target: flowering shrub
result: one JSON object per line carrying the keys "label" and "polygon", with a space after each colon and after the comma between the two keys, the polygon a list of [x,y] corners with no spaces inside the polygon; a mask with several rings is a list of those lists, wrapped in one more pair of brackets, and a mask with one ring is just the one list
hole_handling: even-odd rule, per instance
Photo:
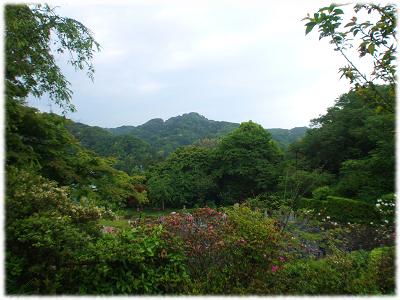
{"label": "flowering shrub", "polygon": [[175,214],[165,218],[165,226],[172,235],[179,236],[183,241],[183,246],[188,259],[188,265],[194,284],[193,293],[214,294],[240,294],[246,292],[249,285],[256,286],[261,282],[265,283],[268,276],[272,276],[285,263],[286,259],[283,254],[282,236],[275,221],[269,218],[265,218],[261,212],[253,211],[247,206],[237,206],[222,212],[207,208],[199,209],[190,214]]}

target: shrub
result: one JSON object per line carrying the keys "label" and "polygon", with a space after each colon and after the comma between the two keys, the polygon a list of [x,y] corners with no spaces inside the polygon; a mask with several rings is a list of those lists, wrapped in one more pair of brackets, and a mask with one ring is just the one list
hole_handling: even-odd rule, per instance
{"label": "shrub", "polygon": [[370,252],[362,251],[357,251],[350,253],[337,252],[333,255],[323,259],[317,260],[301,260],[286,264],[280,271],[276,272],[275,284],[273,292],[276,294],[303,295],[336,295],[367,294],[371,295],[378,294],[390,294],[394,292],[394,267],[393,248],[377,248]]}
{"label": "shrub", "polygon": [[87,253],[77,259],[76,267],[72,271],[80,294],[105,294],[109,295],[122,294],[175,294],[184,292],[190,285],[188,273],[183,254],[178,242],[164,239],[164,231],[161,225],[154,227],[138,227],[132,230],[124,230],[115,234],[106,234],[101,238],[88,245]]}
{"label": "shrub", "polygon": [[274,210],[278,210],[281,206],[285,204],[285,202],[281,196],[271,194],[263,193],[251,198],[248,198],[244,203],[252,209],[254,210],[258,209],[262,210],[266,210],[270,212]]}
{"label": "shrub", "polygon": [[333,221],[345,224],[349,222],[354,223],[367,223],[374,222],[379,219],[379,215],[374,205],[361,201],[345,198],[329,196],[328,195],[327,200],[320,200],[302,199],[299,203],[299,208],[303,208],[312,209],[320,213],[321,217],[328,217]]}
{"label": "shrub", "polygon": [[22,171],[11,167],[7,174],[6,207],[6,291],[10,294],[49,294],[60,293],[64,283],[64,278],[59,274],[68,272],[64,270],[75,261],[91,238],[95,238],[100,233],[96,221],[100,217],[102,210],[96,207],[79,205],[73,202],[68,198],[67,189],[59,187],[53,182],[27,171]]}
{"label": "shrub", "polygon": [[209,208],[194,210],[192,215],[177,214],[166,217],[165,224],[169,231],[182,239],[188,261],[188,265],[194,285],[193,293],[208,294],[241,294],[249,292],[249,286],[254,286],[273,273],[274,268],[278,267],[281,263],[280,258],[283,249],[282,242],[282,236],[274,220],[264,217],[262,213],[252,210],[244,205],[231,208],[222,213]]}
{"label": "shrub", "polygon": [[320,200],[326,200],[328,196],[329,196],[333,193],[332,192],[329,186],[321,186],[323,187],[319,187],[312,191],[312,193],[313,199]]}

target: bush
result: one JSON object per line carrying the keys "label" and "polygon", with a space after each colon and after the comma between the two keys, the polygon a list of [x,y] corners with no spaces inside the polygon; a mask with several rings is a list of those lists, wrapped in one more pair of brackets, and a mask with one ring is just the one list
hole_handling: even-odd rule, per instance
{"label": "bush", "polygon": [[299,208],[303,208],[312,209],[320,213],[321,217],[328,217],[333,221],[344,224],[351,223],[365,223],[376,222],[380,218],[375,206],[365,202],[351,199],[338,197],[328,196],[326,200],[315,200],[307,199],[303,198],[299,203]]}
{"label": "bush", "polygon": [[274,289],[274,294],[299,295],[335,295],[366,294],[370,295],[383,294],[392,294],[394,291],[394,261],[393,248],[377,248],[370,252],[362,251],[357,251],[349,253],[338,252],[331,256],[320,260],[302,260],[287,264],[276,273]]}
{"label": "bush", "polygon": [[317,188],[314,190],[312,192],[313,199],[320,200],[326,200],[328,196],[329,196],[333,193],[332,192],[329,186],[324,186]]}
{"label": "bush", "polygon": [[22,171],[11,167],[7,174],[6,207],[6,291],[10,294],[53,294],[62,292],[62,288],[67,285],[64,280],[70,275],[64,278],[59,274],[63,273],[68,274],[68,266],[72,264],[81,253],[89,241],[99,235],[99,229],[96,223],[101,214],[102,210],[96,207],[79,205],[69,200],[66,188],[60,188],[53,182],[27,171]]}
{"label": "bush", "polygon": [[109,295],[124,294],[172,294],[183,293],[190,285],[188,273],[181,248],[177,240],[169,241],[164,238],[164,231],[161,225],[153,228],[139,227],[132,230],[126,230],[113,234],[106,234],[101,238],[88,245],[87,253],[77,259],[76,267],[71,271],[76,281],[76,287],[79,287],[79,294],[105,294]]}
{"label": "bush", "polygon": [[282,252],[282,236],[274,220],[268,218],[264,218],[263,214],[257,211],[253,211],[248,207],[242,205],[227,209],[224,213],[208,208],[194,210],[192,214],[177,214],[166,217],[165,222],[169,231],[182,239],[188,261],[188,265],[194,285],[193,293],[208,294],[241,294],[249,292],[249,286],[257,286],[259,282],[272,274],[272,270],[281,263],[279,257]]}
{"label": "bush", "polygon": [[270,194],[264,193],[256,196],[252,198],[248,198],[244,203],[248,206],[253,210],[266,210],[269,212],[276,210],[278,210],[281,206],[285,204],[285,202],[281,196]]}

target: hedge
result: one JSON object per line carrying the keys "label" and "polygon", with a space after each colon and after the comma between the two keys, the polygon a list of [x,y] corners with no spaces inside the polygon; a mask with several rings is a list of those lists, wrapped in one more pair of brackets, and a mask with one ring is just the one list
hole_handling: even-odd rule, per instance
{"label": "hedge", "polygon": [[347,198],[328,196],[326,200],[320,200],[308,199],[304,198],[299,201],[298,207],[301,208],[313,209],[321,214],[322,217],[330,216],[330,220],[341,223],[345,223],[349,222],[354,223],[367,223],[374,222],[379,220],[379,214],[374,205],[361,201]]}

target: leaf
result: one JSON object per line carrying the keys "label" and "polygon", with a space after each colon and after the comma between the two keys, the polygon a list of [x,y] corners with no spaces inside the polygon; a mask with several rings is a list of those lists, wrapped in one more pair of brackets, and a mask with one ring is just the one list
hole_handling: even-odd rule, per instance
{"label": "leaf", "polygon": [[335,15],[344,14],[343,10],[339,9],[336,9],[333,11]]}
{"label": "leaf", "polygon": [[306,30],[305,34],[307,35],[308,33],[312,31],[312,30],[316,24],[315,22],[310,22],[305,25],[306,26]]}
{"label": "leaf", "polygon": [[374,54],[375,48],[375,44],[371,43],[370,43],[368,47],[368,51],[372,56]]}
{"label": "leaf", "polygon": [[347,24],[343,27],[348,27],[356,25],[355,24],[355,22],[351,22]]}

